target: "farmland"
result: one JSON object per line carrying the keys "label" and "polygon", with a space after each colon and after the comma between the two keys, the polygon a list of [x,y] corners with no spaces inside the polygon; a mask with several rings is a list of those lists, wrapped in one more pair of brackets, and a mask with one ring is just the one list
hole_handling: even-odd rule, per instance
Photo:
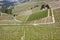
{"label": "farmland", "polygon": [[42,6],[41,5],[45,3],[43,2],[35,2],[37,3],[31,2],[32,3],[29,2],[27,3],[25,3],[18,5],[15,6],[12,12],[15,14],[17,13],[18,14],[24,11],[29,10],[36,5]]}
{"label": "farmland", "polygon": [[[60,22],[60,8],[55,10],[54,11],[55,15],[54,13],[55,16],[56,14],[55,19],[57,23]],[[56,10],[57,10],[57,11],[56,12]]]}
{"label": "farmland", "polygon": [[30,25],[22,25],[16,26],[18,25],[13,26],[15,25],[11,26],[12,25],[8,26],[9,25],[5,26],[0,26],[0,40],[21,40],[21,37],[24,36],[24,30],[25,32],[25,40],[39,40],[37,39],[42,40],[59,40],[60,38],[59,39],[60,35],[59,37],[60,33],[60,25],[52,24],[54,25],[40,25],[36,26]]}
{"label": "farmland", "polygon": [[2,13],[0,17],[0,20],[12,20],[13,18],[13,16],[11,15],[5,14],[7,13]]}
{"label": "farmland", "polygon": [[[21,38],[24,34],[24,30],[25,32],[25,38],[24,36],[25,39],[23,40],[60,40],[59,36],[60,38],[60,20],[59,22],[58,21],[59,19],[60,15],[57,15],[59,14],[57,10],[58,10],[60,9],[55,10],[57,11],[57,14],[54,13],[55,15],[56,22],[58,22],[58,23],[52,24],[50,24],[46,25],[48,24],[44,25],[43,24],[35,26],[31,25],[0,25],[0,40],[21,40]],[[58,20],[56,19],[58,18]]]}
{"label": "farmland", "polygon": [[48,11],[46,10],[41,12],[39,11],[34,13],[30,15],[27,21],[37,20],[41,19],[45,17],[47,17],[48,13]]}
{"label": "farmland", "polygon": [[[2,15],[0,19],[1,19],[1,22],[0,22],[1,24],[20,24],[23,23],[23,24],[26,24],[25,22],[34,21],[37,20],[37,21],[41,19],[41,24],[42,22],[44,23],[45,22],[45,23],[47,22],[47,23],[50,22],[53,19],[50,17],[48,18],[47,16],[48,16],[48,10],[41,10],[41,5],[46,4],[44,2],[27,2],[27,3],[23,3],[23,4],[16,5],[14,8],[12,12],[13,14],[12,15],[8,15],[8,14],[2,14]],[[52,14],[50,10],[50,14]],[[13,15],[16,15],[16,16],[13,16]],[[6,15],[5,17],[4,15]],[[3,17],[5,18],[3,19]],[[38,10],[36,11],[36,10]],[[42,20],[44,20],[42,21]],[[47,20],[45,21],[45,20]],[[7,21],[9,21],[7,22]],[[50,19],[49,18],[50,18]],[[51,19],[51,20],[50,19]],[[43,22],[44,21],[44,22]],[[48,21],[48,22],[47,21]]]}
{"label": "farmland", "polygon": [[[18,16],[16,16],[16,19],[14,19],[14,17],[12,17],[12,15],[8,15],[6,16],[6,14],[3,15],[1,15],[5,17],[6,16],[7,17],[7,16],[10,16],[13,19],[7,18],[5,19],[5,18],[2,18],[2,20],[10,20],[10,21],[2,21],[2,24],[7,23],[8,25],[0,25],[0,40],[60,40],[60,8],[56,9],[53,10],[54,18],[55,18],[55,23],[52,24],[27,25],[26,23],[24,24],[24,22],[27,22],[27,21],[35,21],[36,22],[35,20],[37,20],[38,21],[38,23],[41,23],[39,22],[40,20],[43,20],[42,22],[44,23],[44,21],[46,22],[46,21],[51,22],[52,19],[49,18],[52,17],[52,13],[50,9],[50,16],[49,17],[47,17],[48,16],[48,13],[47,10],[44,10],[42,11],[40,10],[40,6],[31,10],[29,7],[28,10],[25,10],[29,6],[25,7],[22,5],[23,7],[21,9],[19,8],[20,6],[15,9],[14,12],[16,14],[17,13]],[[24,10],[22,14],[21,11]],[[1,24],[1,20],[0,20],[0,24]],[[11,24],[15,24],[15,25],[11,25]],[[20,25],[16,25],[16,24],[20,24]],[[26,6],[25,4],[24,5]],[[26,13],[26,14],[23,14]],[[47,19],[47,20],[44,19]],[[23,9],[21,10],[21,9]],[[36,11],[36,10],[38,10]],[[30,13],[28,14],[28,13]],[[43,16],[43,15],[45,15]],[[14,20],[12,21],[12,20]],[[49,20],[51,20],[49,21]],[[22,21],[20,22],[20,21]],[[21,23],[22,22],[22,24]],[[24,7],[24,8],[23,8]],[[46,17],[47,17],[47,18]],[[9,24],[10,24],[10,25]]]}

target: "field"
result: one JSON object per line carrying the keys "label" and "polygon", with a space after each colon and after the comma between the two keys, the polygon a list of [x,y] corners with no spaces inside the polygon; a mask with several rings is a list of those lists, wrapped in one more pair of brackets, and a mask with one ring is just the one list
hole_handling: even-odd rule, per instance
{"label": "field", "polygon": [[[41,22],[41,23],[48,23],[48,22],[52,22],[52,17],[47,17],[48,16],[48,10],[45,9],[45,10],[41,10],[41,5],[45,4],[44,2],[27,2],[27,3],[19,4],[19,5],[17,5],[14,7],[13,11],[12,11],[13,15],[8,15],[8,14],[5,14],[3,13],[3,14],[1,13],[2,15],[0,16],[0,24],[20,24],[23,23],[25,24],[28,23],[29,21],[34,21],[37,20],[38,21],[39,20],[40,22],[39,23]],[[51,14],[51,16],[52,16],[51,10],[49,14]],[[13,15],[16,15],[15,17]],[[6,15],[4,16],[4,15]],[[5,18],[3,19],[3,18]],[[47,22],[47,21],[49,21]],[[36,11],[37,10],[37,11]],[[50,16],[50,15],[49,16]],[[51,20],[50,19],[51,19]],[[40,20],[41,20],[41,21]],[[31,22],[32,23],[32,22]],[[38,22],[37,22],[38,23]]]}
{"label": "field", "polygon": [[60,21],[60,8],[55,10],[54,11],[55,14],[53,15],[55,15],[55,19],[58,24]]}
{"label": "field", "polygon": [[35,6],[36,5],[42,6],[41,5],[45,3],[43,2],[34,2],[36,3],[32,2],[31,3],[29,2],[26,3],[20,4],[15,6],[12,12],[15,14],[17,13],[18,14],[27,10],[29,10]]}
{"label": "field", "polygon": [[[53,10],[54,18],[55,18],[55,23],[51,24],[28,25],[26,23],[24,24],[24,22],[26,22],[26,21],[34,21],[34,20],[37,20],[38,21],[38,23],[41,23],[39,21],[43,19],[43,21],[42,21],[43,23],[47,21],[49,22],[53,22],[51,21],[52,19],[49,18],[52,17],[52,13],[50,9],[50,15],[48,15],[47,10],[42,11],[40,10],[40,6],[36,8],[34,8],[34,9],[30,10],[31,7],[32,7],[31,5],[34,5],[34,4],[26,5],[24,4],[20,6],[19,4],[19,7],[17,7],[16,9],[15,8],[13,12],[15,14],[17,13],[18,16],[16,16],[15,18],[10,15],[8,15],[10,18],[3,18],[2,16],[0,19],[2,18],[2,20],[4,20],[4,21],[2,21],[0,20],[0,24],[4,24],[7,23],[8,25],[0,25],[0,40],[60,40],[60,8],[56,9]],[[19,25],[9,25],[9,24],[19,24]],[[1,15],[5,17],[6,16],[7,17],[6,15],[8,14]],[[40,5],[40,3],[38,3]],[[22,11],[24,12],[22,13]],[[26,13],[25,15],[24,13]],[[42,16],[43,14],[44,16]],[[12,18],[11,20],[10,18]],[[44,18],[47,17],[47,18]],[[30,6],[28,7],[28,6]],[[26,8],[28,8],[26,9]],[[18,10],[20,10],[18,11]],[[28,13],[30,13],[28,14]],[[47,19],[45,20],[45,19]],[[37,22],[35,21],[35,22]],[[36,5],[36,4],[35,5]],[[25,6],[25,7],[24,6]],[[20,8],[19,7],[20,7]],[[22,7],[22,8],[21,7]],[[20,8],[21,8],[21,9]],[[37,11],[36,11],[37,10]],[[11,16],[11,17],[10,16]],[[15,19],[16,18],[16,19]],[[38,19],[38,20],[37,19]],[[40,19],[40,20],[39,20]],[[22,22],[22,23],[21,22]]]}
{"label": "field", "polygon": [[41,12],[39,11],[31,14],[27,20],[28,21],[38,20],[48,16],[48,10],[45,10]]}
{"label": "field", "polygon": [[10,20],[14,19],[12,15],[9,15],[5,13],[2,13],[0,17],[0,20]]}
{"label": "field", "polygon": [[[55,23],[54,25],[38,25],[38,26],[33,26],[33,25],[20,25],[20,26],[17,26],[15,25],[15,26],[12,26],[10,25],[10,26],[0,26],[0,40],[22,40],[22,36],[24,40],[60,40],[59,36],[60,37],[60,25],[56,25]],[[24,33],[25,32],[25,33]],[[25,35],[25,36],[24,35]],[[24,37],[23,36],[24,36]]]}
{"label": "field", "polygon": [[[38,2],[34,3],[34,2],[29,3],[31,2],[27,3],[21,5],[21,4],[16,6],[13,10],[13,14],[17,14],[19,16],[16,16],[16,19],[22,21],[26,21],[27,17],[31,14],[35,13],[37,9],[37,11],[39,11],[42,4],[44,4],[44,2]],[[38,5],[39,7],[34,8],[34,6],[35,6]],[[34,9],[31,9],[32,8]],[[30,11],[30,12],[29,13],[29,11]]]}
{"label": "field", "polygon": [[[56,22],[55,24],[50,24],[46,25],[48,24],[42,25],[44,24],[33,26],[35,25],[8,25],[10,26],[6,25],[0,25],[0,40],[60,40],[60,20],[59,22],[60,18],[59,19],[60,15],[59,13],[60,11],[59,12],[60,9],[56,9],[57,13],[56,13],[54,9],[55,14],[54,12],[55,16]],[[58,10],[58,11],[57,12],[57,10]],[[57,18],[58,18],[58,19],[57,20]]]}

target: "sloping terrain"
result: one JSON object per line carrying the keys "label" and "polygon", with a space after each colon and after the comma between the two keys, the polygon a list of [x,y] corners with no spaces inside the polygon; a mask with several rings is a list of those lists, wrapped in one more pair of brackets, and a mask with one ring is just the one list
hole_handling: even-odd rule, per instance
{"label": "sloping terrain", "polygon": [[53,12],[56,22],[57,23],[51,24],[46,24],[44,25],[45,24],[35,25],[22,25],[24,24],[20,25],[0,25],[0,40],[60,40],[60,8],[53,11]]}
{"label": "sloping terrain", "polygon": [[54,1],[47,3],[49,4],[51,8],[55,9],[60,8],[60,1]]}

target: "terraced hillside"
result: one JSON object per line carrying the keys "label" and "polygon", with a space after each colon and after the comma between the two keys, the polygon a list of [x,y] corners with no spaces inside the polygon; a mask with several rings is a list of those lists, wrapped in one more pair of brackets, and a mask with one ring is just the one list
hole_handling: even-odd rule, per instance
{"label": "terraced hillside", "polygon": [[14,19],[12,15],[9,15],[5,13],[1,13],[0,18],[0,20],[13,20]]}
{"label": "terraced hillside", "polygon": [[[59,16],[60,17],[59,13],[60,11],[59,12],[60,9],[56,9],[55,11],[54,9],[54,13],[56,22],[55,24],[51,24],[47,25],[48,24],[44,25],[43,24],[35,26],[31,25],[0,25],[0,40],[23,40],[21,39],[28,40],[60,40],[60,21],[58,20],[60,20]],[[58,25],[57,23],[58,21]]]}
{"label": "terraced hillside", "polygon": [[[32,25],[26,25],[22,24],[18,25],[0,25],[0,40],[60,40],[60,8],[56,9],[54,9],[53,12],[55,20],[55,23],[53,24],[46,24]],[[50,12],[50,17],[52,15]],[[27,15],[21,14],[25,16]],[[14,19],[13,21],[15,22]],[[24,19],[23,17],[22,19]],[[30,9],[30,11],[31,11],[31,10]],[[19,16],[20,18],[20,15]],[[6,20],[6,22],[7,22],[7,21]],[[12,22],[11,21],[11,23],[12,23]],[[17,23],[16,22],[16,24],[17,24]]]}
{"label": "terraced hillside", "polygon": [[27,3],[20,4],[15,6],[13,10],[14,15],[15,14],[18,14],[27,10],[29,10],[35,6],[36,5],[42,6],[41,5],[45,3],[43,2],[25,2]]}

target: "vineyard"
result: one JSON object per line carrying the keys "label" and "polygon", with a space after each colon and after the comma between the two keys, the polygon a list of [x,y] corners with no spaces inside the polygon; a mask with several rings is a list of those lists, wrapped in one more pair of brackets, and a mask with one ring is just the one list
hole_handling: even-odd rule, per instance
{"label": "vineyard", "polygon": [[42,11],[41,12],[39,11],[31,14],[27,20],[28,21],[38,20],[44,18],[48,16],[48,11],[46,10]]}

